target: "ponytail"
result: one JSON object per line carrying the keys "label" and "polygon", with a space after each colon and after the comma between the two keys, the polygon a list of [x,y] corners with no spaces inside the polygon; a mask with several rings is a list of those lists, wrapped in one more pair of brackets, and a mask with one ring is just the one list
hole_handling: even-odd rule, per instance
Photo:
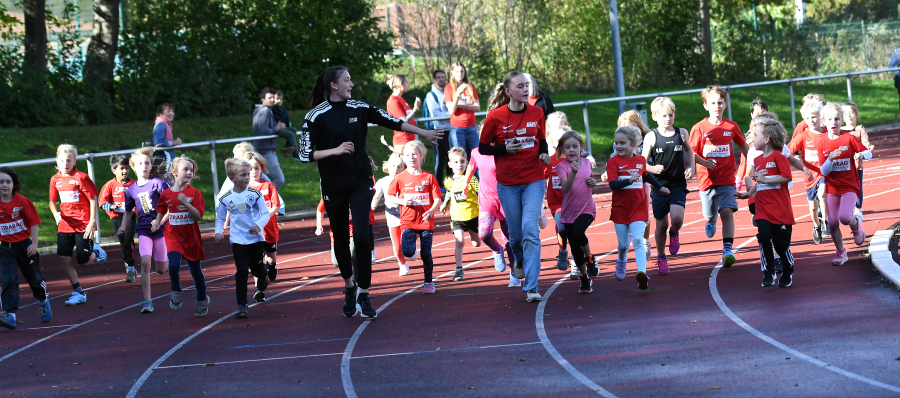
{"label": "ponytail", "polygon": [[515,71],[511,71],[504,75],[503,82],[497,84],[490,98],[488,105],[488,111],[498,108],[507,104],[510,102],[510,98],[506,91],[506,89],[510,87],[512,79],[522,74],[521,72]]}
{"label": "ponytail", "polygon": [[330,84],[338,81],[343,72],[349,70],[343,66],[334,66],[327,69],[317,77],[312,91],[307,100],[306,105],[307,109],[311,109],[317,105],[327,100],[331,90]]}

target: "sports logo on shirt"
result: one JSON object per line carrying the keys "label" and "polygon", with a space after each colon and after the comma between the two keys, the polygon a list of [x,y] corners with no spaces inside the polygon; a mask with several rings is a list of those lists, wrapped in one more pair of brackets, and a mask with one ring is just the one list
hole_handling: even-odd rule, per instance
{"label": "sports logo on shirt", "polygon": [[849,147],[845,145],[844,146],[840,146],[839,149],[843,151],[848,151],[849,149]]}
{"label": "sports logo on shirt", "polygon": [[430,180],[425,180],[421,182],[423,183],[421,184],[426,185],[430,185]]}
{"label": "sports logo on shirt", "polygon": [[357,122],[358,119],[356,117],[352,117],[350,118],[349,119],[349,123],[353,123]]}
{"label": "sports logo on shirt", "polygon": [[521,129],[517,129],[516,132],[517,135],[522,135],[526,133],[526,128],[519,128]]}
{"label": "sports logo on shirt", "polygon": [[127,189],[127,187],[116,187],[114,191],[114,193],[118,194],[126,191]]}
{"label": "sports logo on shirt", "polygon": [[138,202],[139,202],[142,208],[142,212],[146,214],[151,212],[153,209],[152,205],[151,207],[150,192],[142,192],[137,195]]}
{"label": "sports logo on shirt", "polygon": [[72,185],[78,185],[78,181],[76,180],[69,180],[69,184]]}
{"label": "sports logo on shirt", "polygon": [[774,162],[767,162],[766,166],[764,167],[768,168],[772,168],[776,167],[776,163]]}
{"label": "sports logo on shirt", "polygon": [[677,151],[683,151],[683,145],[676,145],[674,150]]}
{"label": "sports logo on shirt", "polygon": [[526,128],[531,127],[537,127],[537,122],[527,122],[526,124]]}
{"label": "sports logo on shirt", "polygon": [[636,168],[639,170],[643,168],[643,164],[638,164],[637,163]]}
{"label": "sports logo on shirt", "polygon": [[11,216],[13,218],[18,218],[20,211],[24,208],[20,206],[18,207],[14,207]]}
{"label": "sports logo on shirt", "polygon": [[664,151],[664,149],[660,148],[656,148],[655,153],[663,153]]}
{"label": "sports logo on shirt", "polygon": [[415,192],[424,192],[424,186],[415,186]]}
{"label": "sports logo on shirt", "polygon": [[79,191],[59,191],[60,199],[60,203],[75,203],[79,202],[80,194],[79,196]]}
{"label": "sports logo on shirt", "polygon": [[732,136],[732,132],[731,131],[727,131],[723,133],[723,136],[728,137]]}

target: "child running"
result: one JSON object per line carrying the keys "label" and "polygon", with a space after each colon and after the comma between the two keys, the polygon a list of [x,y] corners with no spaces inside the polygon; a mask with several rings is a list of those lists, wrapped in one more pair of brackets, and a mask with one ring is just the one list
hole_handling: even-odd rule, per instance
{"label": "child running", "polygon": [[226,174],[233,183],[233,187],[226,192],[219,201],[216,210],[215,240],[219,242],[225,239],[223,232],[226,217],[230,218],[229,238],[232,248],[236,269],[235,278],[236,296],[238,307],[236,318],[248,318],[247,291],[247,283],[250,272],[256,279],[256,291],[253,298],[257,303],[265,301],[265,291],[268,285],[267,270],[263,263],[264,255],[263,245],[265,238],[263,231],[270,217],[264,198],[260,192],[248,186],[250,181],[250,163],[243,159],[228,158],[225,162]]}
{"label": "child running", "polygon": [[[118,231],[124,219],[125,205],[124,191],[135,182],[129,176],[128,156],[122,154],[110,156],[110,166],[115,177],[107,182],[102,188],[99,195],[100,205],[107,213],[111,219],[114,230]],[[134,266],[134,237],[136,230],[136,218],[131,218],[125,229],[125,233],[117,236],[125,265],[126,269],[126,282],[133,284],[136,280],[136,272]]]}
{"label": "child running", "polygon": [[817,144],[818,157],[822,160],[821,172],[825,179],[826,191],[827,215],[833,241],[837,250],[832,265],[841,265],[847,262],[848,256],[843,244],[840,224],[849,226],[853,235],[855,244],[859,247],[865,243],[865,234],[862,214],[853,214],[853,210],[861,190],[855,162],[857,155],[864,160],[871,159],[872,153],[858,138],[851,134],[841,134],[842,119],[844,111],[840,104],[830,102],[822,109],[822,117],[827,136]]}
{"label": "child running", "polygon": [[479,188],[477,177],[467,181],[465,173],[467,166],[466,154],[464,149],[459,147],[450,148],[448,156],[450,166],[454,174],[445,179],[444,186],[450,193],[446,195],[440,212],[445,213],[449,208],[451,215],[451,224],[455,240],[455,258],[456,268],[453,281],[463,281],[464,273],[462,266],[462,260],[464,245],[464,233],[468,232],[473,247],[478,247],[482,244],[478,236],[479,232],[478,219],[479,213],[477,192]]}
{"label": "child running", "polygon": [[669,235],[669,252],[673,255],[678,253],[680,246],[679,232],[683,224],[687,192],[687,180],[693,176],[695,167],[693,155],[690,145],[687,145],[690,141],[687,129],[673,127],[676,109],[674,102],[669,97],[656,97],[651,104],[652,119],[657,122],[658,127],[645,136],[641,154],[652,164],[647,166],[647,171],[654,175],[660,184],[668,189],[668,194],[662,194],[658,189],[652,189],[650,195],[653,213],[656,223],[655,237],[657,249],[657,266],[659,274],[664,275],[669,273],[665,248],[666,235]]}
{"label": "child running", "polygon": [[165,218],[169,224],[165,227],[164,234],[168,260],[168,271],[172,289],[170,304],[171,309],[180,309],[183,305],[180,272],[182,258],[186,259],[196,292],[197,300],[195,316],[200,317],[208,314],[209,298],[206,294],[206,280],[199,262],[206,258],[198,222],[202,220],[205,209],[205,205],[202,193],[190,185],[197,173],[197,162],[183,155],[174,159],[170,168],[173,179],[173,186],[161,193],[156,209],[156,224],[151,228],[154,233]]}
{"label": "child running", "polygon": [[[773,249],[781,257],[782,274],[779,280],[779,287],[791,287],[794,268],[794,260],[790,250],[792,226],[796,223],[791,205],[784,205],[790,203],[789,183],[792,179],[789,161],[782,152],[786,134],[785,129],[777,119],[762,115],[753,119],[751,128],[753,132],[752,142],[755,150],[761,154],[747,154],[748,162],[753,162],[753,166],[748,166],[748,176],[757,182],[746,192],[736,193],[736,197],[744,199],[755,197],[755,209],[754,222],[758,229],[757,239],[760,245],[760,259],[764,275],[762,287],[773,286],[777,270]],[[753,182],[747,181],[748,188]]]}
{"label": "child running", "polygon": [[[240,142],[233,147],[233,156],[235,159],[239,158],[243,158],[246,153],[252,152],[256,152],[255,148],[249,142]],[[216,198],[216,202],[218,203],[224,194],[233,187],[233,183],[227,176],[223,181],[221,188]],[[285,202],[279,193],[279,202],[280,204],[279,211],[280,216],[285,214]],[[272,182],[266,174],[262,174],[262,179]],[[225,227],[227,229],[229,225],[228,220],[226,220]]]}
{"label": "child running", "polygon": [[2,289],[0,297],[4,314],[0,316],[0,326],[15,330],[17,321],[16,315],[19,305],[19,283],[17,270],[21,270],[22,274],[29,286],[33,296],[38,301],[41,323],[48,323],[53,316],[49,303],[49,295],[39,267],[40,259],[38,252],[38,234],[41,221],[35,207],[31,201],[18,193],[22,187],[18,174],[11,167],[0,167],[0,272],[2,272]]}
{"label": "child running", "polygon": [[592,292],[592,282],[588,274],[597,266],[593,263],[585,231],[596,218],[596,206],[593,200],[591,189],[596,186],[596,182],[592,175],[590,161],[581,156],[586,147],[584,140],[580,134],[574,131],[568,131],[561,136],[558,141],[555,155],[557,159],[565,160],[556,164],[556,170],[561,190],[563,191],[561,208],[559,212],[559,219],[563,224],[571,244],[573,260],[579,271],[580,277],[579,293],[587,294]]}
{"label": "child running", "polygon": [[813,180],[805,182],[805,186],[810,215],[814,226],[812,234],[814,243],[819,245],[825,237],[831,236],[827,223],[820,222],[820,214],[825,214],[827,206],[825,199],[825,181],[819,171],[821,164],[816,148],[819,142],[826,137],[821,127],[820,113],[824,104],[816,99],[808,99],[804,98],[805,102],[801,108],[801,114],[804,119],[803,125],[807,127],[799,131],[795,130],[788,147],[791,153],[799,153],[804,164],[813,174]]}
{"label": "child running", "polygon": [[279,228],[277,224],[277,216],[280,205],[279,201],[280,197],[274,184],[262,178],[262,175],[268,171],[266,169],[267,163],[264,157],[256,152],[249,152],[244,155],[244,159],[248,161],[250,165],[250,178],[249,187],[258,191],[262,195],[269,212],[270,217],[264,229],[265,242],[263,248],[266,257],[264,260],[267,270],[267,276],[270,281],[275,281],[278,273],[277,264],[277,243],[279,239]]}
{"label": "child running", "polygon": [[645,157],[635,154],[641,143],[641,130],[632,126],[623,126],[616,129],[614,140],[616,155],[611,158],[605,167],[612,192],[612,204],[610,212],[610,219],[614,224],[618,242],[618,255],[615,273],[617,279],[621,281],[626,277],[627,254],[630,234],[635,254],[635,260],[638,271],[636,277],[641,290],[648,289],[649,278],[646,273],[646,257],[643,241],[643,233],[649,220],[648,199],[644,184],[645,180],[660,193],[665,195],[669,194],[669,189],[663,186],[648,172]]}
{"label": "child running", "polygon": [[736,191],[735,182],[737,166],[733,152],[733,144],[737,145],[744,157],[749,148],[737,124],[723,117],[723,112],[727,106],[725,89],[717,85],[710,85],[701,92],[704,108],[709,112],[709,117],[702,120],[693,126],[690,135],[690,143],[697,166],[697,173],[703,214],[707,221],[705,229],[707,237],[712,238],[716,232],[716,222],[719,215],[722,219],[723,251],[722,261],[725,268],[731,267],[736,260],[732,250],[734,238],[734,212],[739,209],[734,195]]}
{"label": "child running", "polygon": [[[57,253],[73,289],[72,296],[64,303],[69,306],[86,303],[86,296],[81,285],[76,271],[72,264],[73,255],[79,265],[86,266],[95,261],[102,263],[106,261],[106,252],[92,240],[97,226],[97,200],[98,192],[93,182],[88,175],[76,169],[77,147],[67,144],[62,144],[57,149],[56,167],[60,171],[51,178],[49,186],[49,207],[58,227],[57,242]],[[58,212],[56,206],[57,198],[60,203]]]}
{"label": "child running", "polygon": [[[400,237],[401,235],[401,229],[400,210],[398,205],[394,203],[389,203],[386,199],[385,204],[385,217],[392,244],[392,250],[398,264],[400,276],[405,276],[409,274],[409,268],[406,257],[402,254]],[[398,174],[404,171],[406,167],[399,153],[393,151],[388,161],[384,162],[382,170],[389,175],[378,180],[375,185],[375,194],[372,201],[371,208],[374,211],[382,197],[386,197],[391,184]],[[321,226],[321,217],[317,218],[318,226]],[[324,202],[322,202],[322,208],[321,212],[324,213]],[[319,230],[317,226],[317,234],[320,234]]]}
{"label": "child running", "polygon": [[[562,112],[557,111],[548,115],[546,122],[548,150],[552,154],[550,163],[545,166],[545,175],[547,180],[546,193],[547,206],[554,219],[558,246],[557,265],[558,270],[564,271],[571,267],[570,279],[577,280],[581,278],[577,262],[570,263],[570,255],[567,249],[568,237],[564,224],[561,220],[561,210],[563,198],[563,192],[560,183],[560,178],[557,173],[557,167],[559,163],[565,161],[565,156],[557,157],[557,146],[563,134],[571,130],[566,115]],[[589,272],[595,268],[591,267]]]}
{"label": "child running", "polygon": [[[859,118],[858,106],[855,103],[849,102],[844,105],[844,119],[845,125],[842,129],[842,133],[848,133],[858,138],[867,149],[874,152],[874,147],[870,142],[865,128],[861,125],[856,124]],[[856,164],[859,177],[860,187],[860,195],[857,199],[855,213],[861,214],[861,209],[863,201],[863,162],[860,155],[856,155],[854,160]]]}
{"label": "child running", "polygon": [[[471,152],[469,166],[466,173],[466,178],[471,179],[477,170],[479,175],[478,193],[479,221],[479,238],[492,251],[495,268],[498,272],[504,272],[507,268],[507,260],[504,256],[504,248],[511,264],[514,260],[512,250],[509,241],[509,232],[505,215],[497,194],[496,168],[493,156],[482,155],[477,147]],[[510,278],[508,285],[509,288],[521,287],[521,280],[515,276],[512,269],[509,270]],[[503,244],[502,246],[493,235],[495,222],[499,222],[501,237]],[[464,191],[469,189],[467,184]]]}
{"label": "child running", "polygon": [[169,188],[169,184],[164,180],[166,172],[169,166],[168,162],[155,162],[153,156],[156,147],[145,147],[137,150],[130,156],[130,164],[137,177],[137,181],[128,187],[125,193],[125,211],[122,224],[117,231],[117,235],[123,235],[132,217],[132,212],[137,209],[135,213],[137,217],[136,228],[141,258],[141,281],[144,299],[141,305],[141,313],[152,313],[154,309],[151,296],[151,255],[156,262],[157,273],[162,274],[167,270],[168,255],[164,231],[160,230],[157,208],[162,193]]}
{"label": "child running", "polygon": [[434,225],[434,216],[441,204],[441,196],[439,184],[434,176],[422,170],[421,163],[426,154],[426,147],[418,140],[413,140],[403,145],[401,155],[407,167],[405,171],[397,175],[390,186],[385,200],[400,206],[401,220],[401,248],[404,255],[409,258],[415,254],[416,242],[416,236],[420,239],[420,255],[423,263],[424,277],[423,294],[435,294],[435,287],[432,279],[433,267],[432,249]]}

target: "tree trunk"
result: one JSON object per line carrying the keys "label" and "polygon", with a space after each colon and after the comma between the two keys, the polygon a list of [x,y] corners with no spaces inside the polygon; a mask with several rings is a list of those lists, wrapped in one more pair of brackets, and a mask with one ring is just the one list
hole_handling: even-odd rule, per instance
{"label": "tree trunk", "polygon": [[710,23],[710,0],[700,0],[701,37],[701,41],[704,59],[706,63],[707,70],[712,67],[712,41]]}
{"label": "tree trunk", "polygon": [[47,51],[47,34],[45,20],[45,0],[24,0],[25,40],[25,63],[31,65],[32,69],[39,72],[46,69],[47,61],[46,55]]}
{"label": "tree trunk", "polygon": [[86,63],[84,69],[84,74],[86,89],[104,92],[113,100],[113,76],[118,43],[119,27],[119,0],[93,0],[93,28],[91,40],[87,50]]}

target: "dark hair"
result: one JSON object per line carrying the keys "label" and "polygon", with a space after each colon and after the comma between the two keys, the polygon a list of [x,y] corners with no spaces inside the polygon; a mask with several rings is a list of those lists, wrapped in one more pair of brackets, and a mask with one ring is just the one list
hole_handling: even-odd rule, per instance
{"label": "dark hair", "polygon": [[174,106],[169,103],[163,103],[157,107],[157,115],[159,115],[163,114],[166,108],[172,109],[173,111],[175,110]]}
{"label": "dark hair", "polygon": [[441,69],[437,69],[432,72],[432,78],[435,79],[437,73],[444,73],[446,77],[446,72]]}
{"label": "dark hair", "polygon": [[344,66],[334,66],[327,69],[321,74],[316,79],[314,87],[306,102],[307,109],[311,109],[317,105],[327,100],[331,90],[330,84],[338,81],[343,72],[349,70]]}
{"label": "dark hair", "polygon": [[283,97],[284,96],[283,93],[279,90],[274,90],[274,94],[275,96],[279,96]]}
{"label": "dark hair", "polygon": [[129,156],[122,154],[117,155],[112,155],[110,158],[110,165],[111,169],[116,169],[119,165],[123,165],[129,168]]}
{"label": "dark hair", "polygon": [[758,97],[755,98],[755,99],[751,101],[750,105],[752,110],[756,107],[758,107],[764,111],[768,111],[769,109],[767,104],[765,101]]}
{"label": "dark hair", "polygon": [[266,95],[269,94],[274,94],[275,92],[274,90],[268,87],[264,87],[260,92],[259,94],[259,98],[262,100],[265,99]]}
{"label": "dark hair", "polygon": [[13,187],[12,191],[14,195],[21,190],[22,186],[21,182],[17,173],[13,168],[6,166],[0,168],[0,174],[6,174],[10,176],[13,183]]}

